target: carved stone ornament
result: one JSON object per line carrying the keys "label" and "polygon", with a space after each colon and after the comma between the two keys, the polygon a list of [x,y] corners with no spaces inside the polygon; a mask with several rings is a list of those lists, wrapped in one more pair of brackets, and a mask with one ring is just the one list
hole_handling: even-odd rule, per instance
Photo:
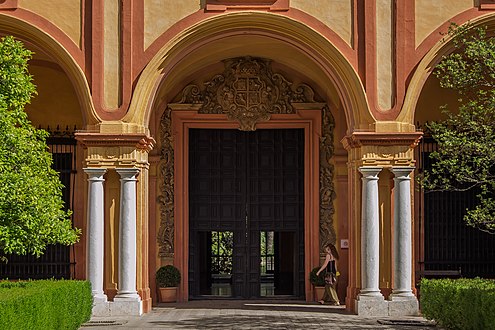
{"label": "carved stone ornament", "polygon": [[160,225],[157,237],[159,248],[159,255],[162,257],[174,257],[174,159],[173,140],[171,130],[171,109],[167,108],[162,117],[160,123],[161,139],[160,162],[159,164],[160,178],[159,188],[162,193],[158,198],[158,202],[160,206]]}
{"label": "carved stone ornament", "polygon": [[228,118],[239,122],[241,131],[255,131],[257,122],[270,120],[271,114],[291,114],[296,112],[290,103],[309,103],[314,102],[314,92],[307,84],[300,84],[295,90],[290,89],[292,84],[281,74],[272,72],[270,60],[250,57],[241,57],[224,61],[225,65],[225,73],[214,76],[210,81],[205,83],[205,87],[202,91],[197,85],[185,86],[180,103],[203,104],[198,113],[209,114],[227,114]]}
{"label": "carved stone ornament", "polygon": [[[250,131],[255,129],[258,122],[264,120],[269,120],[271,114],[278,113],[296,113],[291,103],[315,103],[313,90],[307,85],[301,84],[294,90],[290,88],[291,83],[280,74],[272,73],[269,60],[247,57],[225,61],[225,73],[216,76],[205,84],[205,89],[201,90],[197,85],[190,85],[184,88],[179,104],[203,104],[198,112],[206,114],[226,114],[232,120],[237,120],[240,124],[240,129]],[[174,253],[174,155],[171,126],[171,109],[167,108],[161,119],[160,125],[161,145],[159,171],[160,190],[162,194],[157,198],[160,205],[160,226],[158,234],[159,253],[160,257],[173,257]],[[336,236],[333,217],[335,212],[333,202],[335,198],[334,177],[334,167],[331,162],[333,155],[333,132],[335,124],[334,119],[327,106],[322,109],[322,136],[320,142],[320,215],[319,225],[320,239],[320,252],[327,243],[335,244]]]}
{"label": "carved stone ornament", "polygon": [[322,109],[322,136],[320,140],[320,224],[320,252],[324,251],[324,247],[330,243],[334,245],[336,244],[336,235],[334,225],[334,215],[335,211],[333,203],[336,196],[333,180],[334,176],[334,167],[331,161],[334,152],[333,137],[333,132],[335,125],[334,119],[327,106]]}

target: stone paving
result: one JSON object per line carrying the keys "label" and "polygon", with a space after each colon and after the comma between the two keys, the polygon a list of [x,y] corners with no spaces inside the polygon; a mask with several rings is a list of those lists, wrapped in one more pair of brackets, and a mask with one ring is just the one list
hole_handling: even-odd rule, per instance
{"label": "stone paving", "polygon": [[246,301],[224,300],[210,300],[206,301],[191,301],[187,303],[163,304],[153,308],[152,312],[146,314],[140,317],[107,317],[93,318],[86,324],[81,329],[183,329],[393,329],[416,330],[424,329],[439,330],[433,323],[427,321],[421,317],[383,318],[363,318],[347,312],[343,306],[331,306],[299,301],[270,301],[266,300]]}

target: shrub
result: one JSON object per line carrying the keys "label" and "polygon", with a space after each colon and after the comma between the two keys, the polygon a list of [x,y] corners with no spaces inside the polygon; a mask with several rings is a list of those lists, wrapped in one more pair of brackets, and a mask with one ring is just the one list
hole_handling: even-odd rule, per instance
{"label": "shrub", "polygon": [[309,279],[312,284],[316,286],[325,286],[324,272],[322,271],[318,276],[316,275],[320,267],[314,267],[310,273]]}
{"label": "shrub", "polygon": [[436,320],[441,326],[451,329],[495,329],[495,281],[476,278],[477,279],[440,279],[434,280],[422,279],[420,300],[422,313],[427,318]]}
{"label": "shrub", "polygon": [[158,287],[177,287],[181,280],[181,276],[180,272],[175,266],[171,265],[167,265],[159,268],[156,273],[156,280]]}
{"label": "shrub", "polygon": [[63,280],[59,281],[51,280],[41,280],[39,281],[17,282],[0,282],[0,329],[78,329],[82,324],[90,319],[92,308],[91,284],[86,281],[81,281]]}

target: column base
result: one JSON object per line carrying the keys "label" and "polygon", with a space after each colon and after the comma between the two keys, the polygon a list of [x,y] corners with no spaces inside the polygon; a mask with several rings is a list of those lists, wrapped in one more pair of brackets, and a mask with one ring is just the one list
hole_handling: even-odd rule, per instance
{"label": "column base", "polygon": [[385,301],[383,296],[381,294],[377,295],[361,295],[360,293],[355,301],[355,311],[359,316],[370,317],[381,317],[389,315],[388,306],[388,301]]}
{"label": "column base", "polygon": [[94,300],[93,306],[92,309],[92,316],[109,316],[110,314],[109,306],[110,302],[106,301],[100,301],[98,302]]}
{"label": "column base", "polygon": [[354,310],[357,315],[365,317],[387,317],[410,316],[419,316],[419,302],[415,296],[399,296],[391,297],[391,300],[384,300],[383,297],[366,296],[358,295],[357,299],[354,302]]}
{"label": "column base", "polygon": [[419,303],[417,299],[414,295],[412,296],[395,296],[391,295],[389,299],[389,316],[419,316]]}
{"label": "column base", "polygon": [[143,314],[143,305],[141,300],[129,300],[119,299],[116,297],[110,307],[112,316],[122,315],[126,315],[139,316]]}
{"label": "column base", "polygon": [[143,313],[143,306],[142,301],[130,300],[117,300],[119,301],[94,303],[92,311],[92,316],[141,316]]}

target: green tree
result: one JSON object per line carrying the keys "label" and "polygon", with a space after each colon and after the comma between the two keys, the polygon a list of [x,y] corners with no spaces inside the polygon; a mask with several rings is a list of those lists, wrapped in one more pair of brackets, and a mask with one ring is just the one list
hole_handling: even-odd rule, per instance
{"label": "green tree", "polygon": [[451,25],[447,36],[452,38],[453,52],[443,57],[433,72],[440,82],[441,87],[451,89],[459,94],[458,111],[451,112],[446,105],[443,109],[447,120],[429,123],[427,127],[438,144],[438,151],[431,154],[433,161],[433,168],[424,174],[422,184],[427,190],[463,191],[473,189],[477,192],[477,205],[465,214],[464,220],[469,225],[490,233],[495,233],[495,107],[495,39],[488,37],[486,28],[467,25],[462,26]]}
{"label": "green tree", "polygon": [[32,78],[28,71],[28,61],[33,54],[11,36],[0,39],[0,258],[2,250],[4,254],[33,254],[38,256],[43,253],[47,245],[58,243],[69,245],[77,241],[80,231],[72,228],[69,211],[64,210],[62,195],[62,186],[57,173],[52,168],[52,159],[46,144],[47,132],[33,127],[24,110],[25,105],[29,103],[32,95],[36,93]]}

